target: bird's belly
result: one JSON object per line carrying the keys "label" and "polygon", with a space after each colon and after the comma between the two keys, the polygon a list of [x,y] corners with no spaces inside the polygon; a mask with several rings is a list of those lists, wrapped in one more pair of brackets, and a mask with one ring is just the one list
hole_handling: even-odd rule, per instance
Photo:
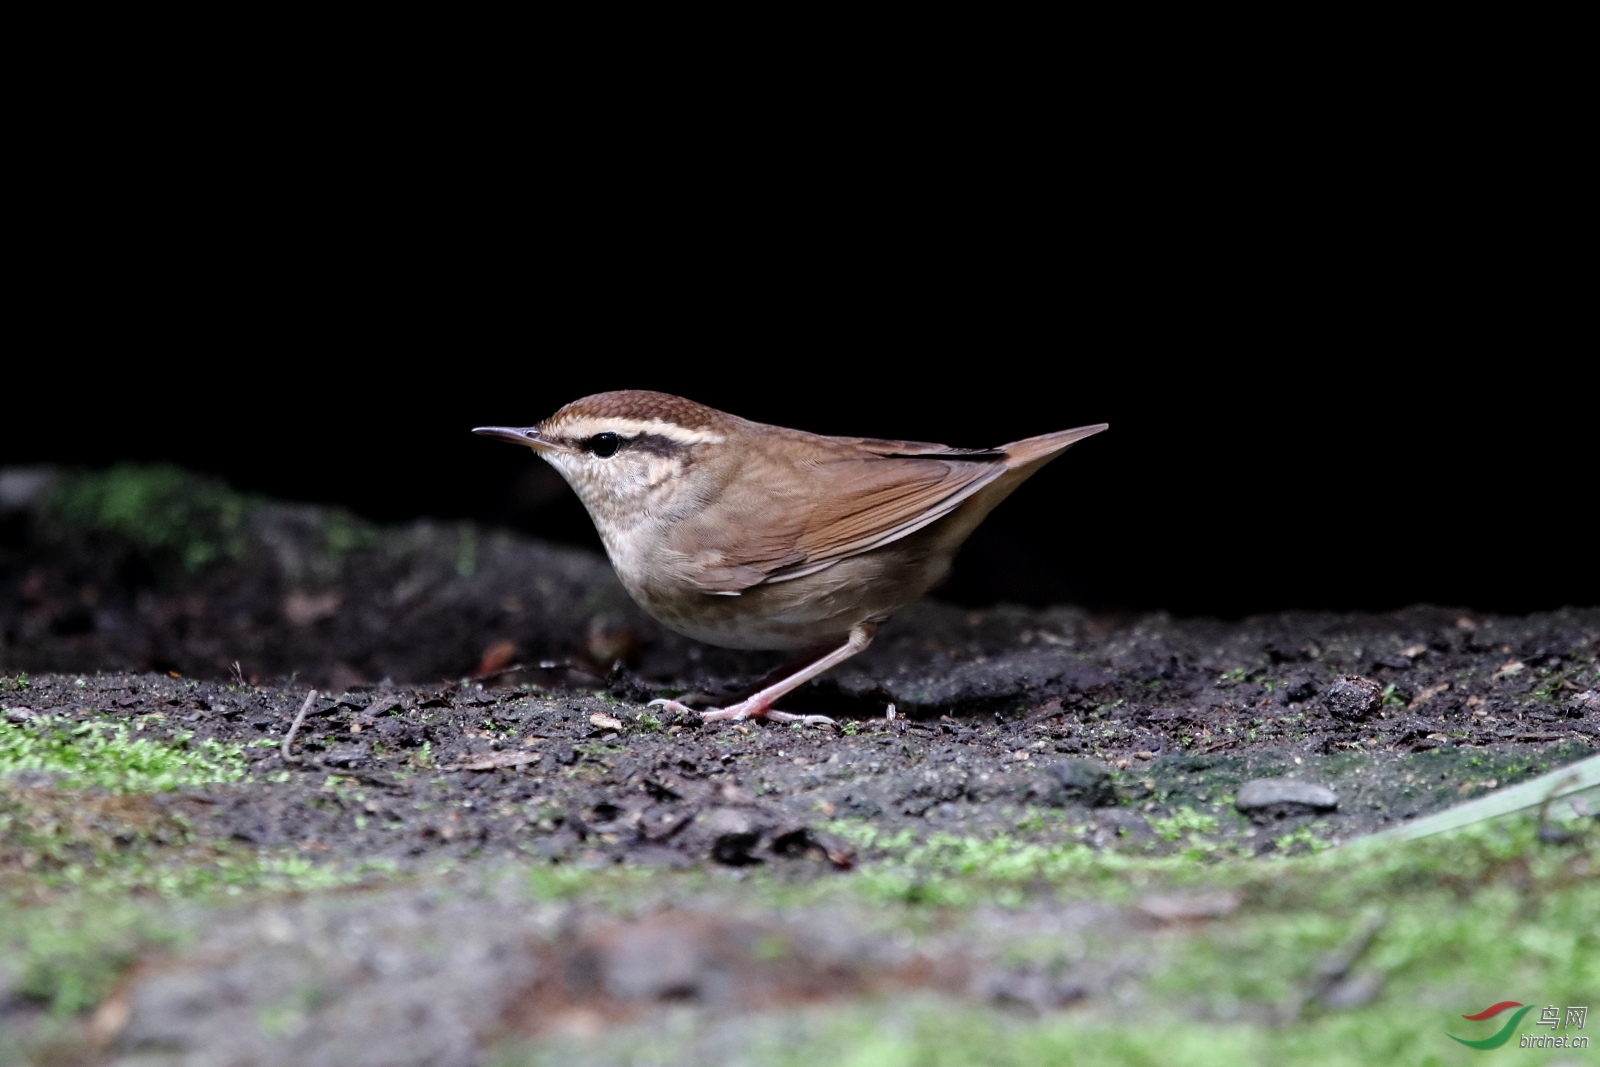
{"label": "bird's belly", "polygon": [[670,628],[692,639],[721,647],[754,650],[791,650],[817,647],[843,642],[849,627],[842,629],[832,620],[803,621],[795,620],[775,621],[754,613],[737,614],[733,612],[699,613],[669,612],[646,604],[646,610]]}
{"label": "bird's belly", "polygon": [[843,640],[853,625],[860,621],[858,606],[848,603],[826,603],[804,595],[805,590],[783,590],[782,585],[798,585],[800,581],[757,586],[736,596],[708,594],[697,589],[670,590],[630,587],[630,591],[643,609],[669,628],[694,639],[723,647],[743,649],[802,649]]}
{"label": "bird's belly", "polygon": [[698,589],[651,575],[621,574],[625,587],[646,612],[676,632],[706,643],[737,649],[803,649],[843,642],[853,626],[866,621],[882,621],[927,590],[948,568],[949,554],[928,555],[914,537],[862,555],[844,559],[823,570],[801,578],[755,585],[736,596],[708,594]]}

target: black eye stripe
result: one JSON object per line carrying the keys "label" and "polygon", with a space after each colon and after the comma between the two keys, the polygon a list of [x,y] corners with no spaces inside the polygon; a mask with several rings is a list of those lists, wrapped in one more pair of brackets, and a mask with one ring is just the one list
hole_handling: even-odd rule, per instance
{"label": "black eye stripe", "polygon": [[650,433],[644,433],[626,441],[626,446],[630,452],[636,452],[686,460],[690,453],[690,445],[674,441],[662,435]]}
{"label": "black eye stripe", "polygon": [[586,448],[593,454],[602,458],[606,458],[615,454],[621,446],[622,440],[617,433],[609,432],[602,432],[591,437],[586,443]]}

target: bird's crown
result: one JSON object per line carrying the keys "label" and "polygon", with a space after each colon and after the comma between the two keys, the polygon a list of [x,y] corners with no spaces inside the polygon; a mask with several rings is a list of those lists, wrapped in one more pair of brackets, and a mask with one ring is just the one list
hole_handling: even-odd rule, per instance
{"label": "bird's crown", "polygon": [[600,433],[613,433],[625,438],[655,436],[683,445],[721,442],[732,428],[734,418],[720,411],[678,396],[646,390],[621,390],[595,394],[569,403],[538,425],[540,436],[551,441],[582,442]]}

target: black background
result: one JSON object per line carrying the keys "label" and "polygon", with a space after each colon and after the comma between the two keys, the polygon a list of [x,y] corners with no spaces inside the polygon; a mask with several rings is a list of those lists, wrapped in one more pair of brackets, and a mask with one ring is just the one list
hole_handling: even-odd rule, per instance
{"label": "black background", "polygon": [[1127,123],[1072,107],[1043,126],[959,113],[829,131],[789,110],[758,127],[715,116],[687,125],[642,112],[615,129],[448,114],[421,102],[409,116],[338,115],[298,128],[264,104],[227,128],[194,120],[157,133],[105,116],[97,149],[39,174],[0,439],[0,461],[102,465],[121,460],[173,461],[271,496],[342,503],[377,520],[468,516],[575,543],[599,544],[575,498],[527,452],[469,435],[474,424],[531,424],[581,394],[629,386],[675,392],[747,417],[818,431],[984,445],[1100,420],[1113,429],[1076,447],[1018,492],[972,538],[942,596],[970,605],[1005,600],[1230,616],[1296,607],[1384,609],[1421,601],[1508,612],[1600,603],[1592,513],[1596,449],[1592,331],[1577,328],[1583,297],[1558,248],[1577,194],[1571,162],[1491,113],[1373,127],[1329,104],[1300,100],[1309,110],[1211,112],[1178,99]]}

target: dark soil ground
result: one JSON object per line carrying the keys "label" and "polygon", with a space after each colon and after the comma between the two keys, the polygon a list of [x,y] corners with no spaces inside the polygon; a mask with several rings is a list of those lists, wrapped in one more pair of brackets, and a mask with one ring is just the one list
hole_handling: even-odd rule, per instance
{"label": "dark soil ground", "polygon": [[[975,917],[915,951],[875,925],[871,907],[834,901],[754,912],[740,904],[739,878],[804,888],[861,876],[926,841],[1004,842],[1013,851],[1071,846],[1142,859],[1299,853],[1350,840],[1591,755],[1600,743],[1600,609],[1576,609],[1512,619],[1425,606],[1385,615],[1289,614],[1231,622],[1089,615],[1075,609],[970,611],[924,602],[887,625],[874,647],[783,705],[838,718],[839,728],[713,724],[651,712],[653,696],[718,704],[755,684],[776,660],[694,646],[633,609],[601,558],[464,525],[376,529],[332,510],[249,501],[172,472],[130,470],[92,477],[13,473],[0,538],[0,670],[7,728],[69,739],[91,722],[190,752],[238,750],[238,777],[133,796],[84,786],[62,770],[17,771],[0,788],[12,819],[0,871],[40,906],[62,898],[43,873],[71,868],[15,829],[49,818],[136,823],[139,839],[207,846],[206,864],[237,855],[301,860],[388,888],[293,897],[240,913],[207,911],[184,954],[135,972],[65,1039],[42,1002],[0,973],[0,1024],[62,1043],[54,1056],[126,1056],[125,1062],[472,1063],[504,1035],[584,1034],[678,1005],[710,1006],[722,1021],[774,1006],[909,991],[1047,1010],[1112,994],[1127,954],[1060,977],[1005,960],[1020,936],[1002,916]],[[679,871],[713,880],[629,892],[660,907],[621,915],[582,908],[557,893],[530,907],[492,871]],[[1121,906],[1055,903],[1029,914],[1027,930],[1137,937],[1160,917],[1224,914],[1238,903],[1227,896]],[[1288,779],[1326,789],[1241,811],[1239,790],[1251,779]],[[284,739],[311,687],[320,691],[286,753]],[[311,975],[338,993],[297,1002]],[[201,1056],[233,1034],[235,1059]]]}

